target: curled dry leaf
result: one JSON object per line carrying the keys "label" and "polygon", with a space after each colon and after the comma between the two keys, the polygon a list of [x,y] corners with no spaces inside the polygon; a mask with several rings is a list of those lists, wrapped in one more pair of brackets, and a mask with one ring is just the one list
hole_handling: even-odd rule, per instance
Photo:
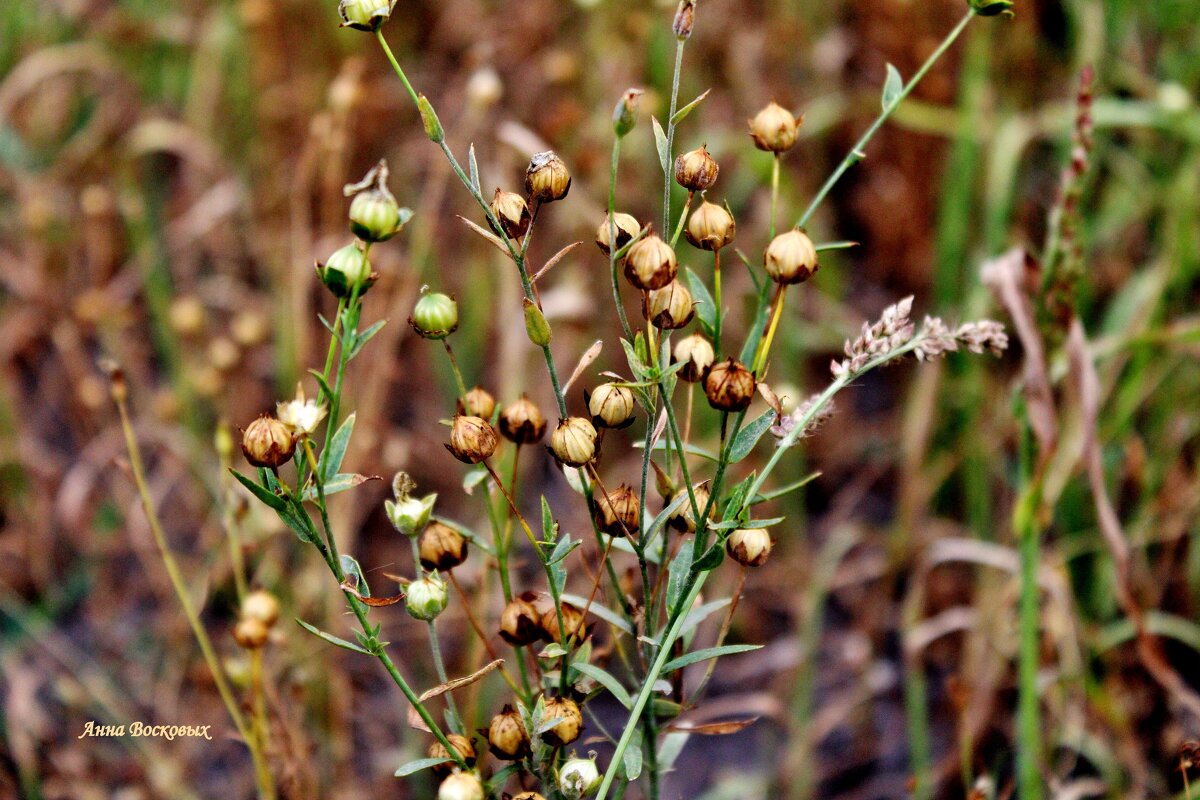
{"label": "curled dry leaf", "polygon": [[581,357],[576,367],[567,381],[564,385],[562,390],[564,395],[568,392],[571,386],[596,359],[599,355],[603,347],[603,340],[596,340]]}
{"label": "curled dry leaf", "polygon": [[404,593],[389,597],[372,597],[361,594],[350,580],[346,580],[340,584],[340,588],[344,591],[352,595],[366,605],[373,607],[384,607],[394,605],[401,602],[406,598]]}
{"label": "curled dry leaf", "polygon": [[[429,689],[420,695],[419,700],[423,703],[428,700],[454,690],[467,686],[476,682],[504,664],[504,659],[496,659],[470,675],[452,680]],[[407,712],[407,720],[410,727],[419,730],[431,732],[411,705]]]}
{"label": "curled dry leaf", "polygon": [[544,266],[535,274],[531,277],[531,283],[535,284],[551,269],[555,266],[571,251],[583,243],[582,241],[576,241],[564,247],[548,260]]}
{"label": "curled dry leaf", "polygon": [[494,246],[507,257],[513,257],[503,240],[472,221],[460,215],[459,219],[463,221],[467,226]]}
{"label": "curled dry leaf", "polygon": [[748,719],[710,723],[690,723],[686,721],[680,721],[674,722],[667,726],[667,731],[711,736],[737,733],[755,723],[761,717],[753,717]]}

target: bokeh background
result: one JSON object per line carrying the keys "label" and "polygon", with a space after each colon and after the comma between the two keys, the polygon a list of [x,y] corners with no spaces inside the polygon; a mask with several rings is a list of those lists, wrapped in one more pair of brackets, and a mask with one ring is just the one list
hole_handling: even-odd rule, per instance
{"label": "bokeh background", "polygon": [[[217,423],[243,424],[274,405],[325,352],[317,314],[333,311],[311,265],[348,241],[342,187],[386,156],[394,194],[417,215],[403,235],[371,252],[381,279],[366,301],[367,317],[390,319],[349,376],[359,426],[347,463],[368,476],[408,470],[448,515],[478,523],[481,506],[461,491],[462,469],[440,447],[455,392],[441,353],[403,323],[422,284],[455,293],[464,322],[453,343],[468,377],[507,402],[523,392],[554,408],[540,359],[525,339],[516,275],[454,216],[480,216],[436,150],[371,36],[339,28],[333,0],[13,0],[0,10],[0,797],[38,798],[251,797],[253,779],[165,577],[133,490],[100,356],[124,365],[154,494],[214,637],[234,668],[232,584],[219,502],[228,490],[213,443]],[[918,313],[1006,319],[978,280],[980,263],[1014,244],[1040,248],[1067,158],[1079,70],[1096,66],[1096,146],[1083,191],[1081,316],[1094,340],[1105,399],[1099,429],[1109,484],[1134,552],[1136,597],[1152,614],[1165,656],[1187,681],[1200,684],[1200,550],[1197,546],[1200,317],[1200,7],[1192,0],[1018,0],[1015,20],[978,20],[879,135],[812,222],[816,240],[854,239],[861,247],[829,254],[817,279],[793,295],[770,379],[799,397],[822,386],[843,340],[895,299],[915,293]],[[784,477],[823,473],[793,504],[774,559],[748,581],[731,640],[766,643],[765,650],[721,662],[707,703],[713,717],[762,716],[737,736],[692,739],[665,797],[904,798],[914,734],[926,737],[940,797],[967,797],[982,776],[1011,797],[1016,589],[1011,521],[1021,351],[878,371],[855,387]],[[474,142],[485,187],[517,188],[529,154],[553,146],[573,170],[571,195],[538,218],[534,262],[593,233],[606,201],[612,106],[626,87],[644,87],[643,111],[662,117],[671,83],[673,2],[401,0],[385,32],[416,86],[434,100],[460,159]],[[680,149],[706,144],[722,166],[715,194],[735,211],[741,249],[754,261],[766,242],[770,158],[752,148],[744,121],[772,98],[807,115],[801,143],[783,162],[781,218],[793,219],[877,113],[886,63],[910,76],[966,10],[962,0],[702,0],[685,59],[682,98],[713,92],[679,129]],[[1182,790],[1178,750],[1200,723],[1147,674],[1118,605],[1085,480],[1071,472],[1044,539],[1043,671],[1047,774],[1056,797],[1162,798]],[[432,794],[426,778],[397,781],[391,773],[428,744],[405,724],[401,700],[376,665],[286,626],[268,656],[276,764],[288,797],[414,797]],[[244,499],[237,505],[255,583],[273,589],[293,615],[345,634],[340,598],[314,553]],[[541,288],[564,372],[597,337],[609,341],[595,369],[621,369],[603,259],[588,243],[555,268]],[[386,480],[333,500],[340,542],[372,573],[408,570],[408,547],[381,516]],[[661,177],[646,116],[625,144],[617,205],[647,220],[661,207]],[[87,719],[215,725],[215,740],[78,740]],[[583,510],[545,455],[525,460],[525,505],[545,492],[568,530],[586,526]],[[378,611],[405,671],[419,687],[435,684],[418,624]],[[444,624],[453,673],[474,669],[481,652],[453,607]],[[745,272],[729,269],[733,331],[744,325]],[[504,701],[498,681],[474,692],[484,715]],[[608,467],[635,475],[639,456],[632,451]],[[469,563],[458,576],[471,586],[480,568]],[[732,570],[712,590],[731,590]]]}

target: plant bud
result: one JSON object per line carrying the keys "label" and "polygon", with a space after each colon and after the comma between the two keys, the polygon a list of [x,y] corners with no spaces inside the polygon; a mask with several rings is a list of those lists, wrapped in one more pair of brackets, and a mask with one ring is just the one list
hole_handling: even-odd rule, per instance
{"label": "plant bud", "polygon": [[691,191],[707,191],[715,182],[719,172],[719,166],[703,145],[699,148],[682,154],[677,157],[674,166],[674,174],[676,182]]}
{"label": "plant bud", "polygon": [[643,92],[638,89],[631,88],[626,91],[614,109],[613,118],[614,132],[618,138],[622,138],[632,131],[636,125],[639,102]]}
{"label": "plant bud", "polygon": [[624,264],[624,275],[634,287],[645,291],[661,288],[674,280],[678,272],[678,264],[674,250],[657,235],[650,234],[635,243],[628,252]]}
{"label": "plant bud", "polygon": [[247,650],[259,649],[265,645],[269,636],[269,626],[257,618],[246,617],[239,620],[234,629],[234,637],[237,645]]}
{"label": "plant bud", "polygon": [[385,512],[395,529],[406,536],[415,536],[421,533],[427,525],[437,497],[436,492],[419,499],[410,495],[408,487],[401,483],[398,475],[394,487],[396,498],[395,502],[389,500],[385,501]]}
{"label": "plant bud", "polygon": [[526,170],[525,187],[530,199],[544,203],[563,199],[567,194],[571,185],[571,177],[564,163],[554,151],[546,151],[533,155]]}
{"label": "plant bud", "polygon": [[519,400],[505,407],[499,417],[500,430],[504,437],[517,444],[532,444],[541,440],[545,433],[547,423],[539,408],[523,394]]}
{"label": "plant bud", "polygon": [[349,211],[350,230],[360,239],[370,242],[381,242],[392,238],[408,221],[413,214],[407,209],[401,209],[386,185],[388,170],[386,161],[382,160],[358,183],[345,186],[344,193],[354,195]]}
{"label": "plant bud", "polygon": [[592,423],[583,417],[571,417],[561,421],[551,436],[549,448],[554,457],[562,464],[573,467],[580,467],[591,461],[595,454],[597,432]]}
{"label": "plant bud", "polygon": [[448,591],[445,583],[435,572],[424,578],[410,582],[405,590],[406,609],[411,616],[419,620],[430,621],[434,619],[445,609],[448,602]]}
{"label": "plant bud", "polygon": [[435,143],[442,143],[445,138],[444,130],[431,103],[424,95],[420,94],[417,101],[418,109],[421,117],[424,130],[428,138]]}
{"label": "plant bud", "polygon": [[809,279],[819,268],[818,255],[812,240],[803,232],[797,229],[793,229],[774,238],[767,247],[764,257],[764,268],[773,280],[781,284],[790,284],[801,283]]}
{"label": "plant bud", "polygon": [[503,191],[497,187],[493,200],[490,205],[491,210],[499,222],[504,233],[511,239],[516,239],[524,235],[528,229],[531,222],[531,216],[526,200],[516,193]]}
{"label": "plant bud", "polygon": [[409,318],[409,323],[420,336],[429,339],[443,339],[455,331],[458,325],[457,303],[448,295],[434,292],[423,294],[416,304],[412,314]]}
{"label": "plant bud", "polygon": [[677,374],[682,380],[693,383],[703,380],[715,360],[715,351],[710,342],[700,333],[695,333],[678,341],[673,349],[673,361],[677,363],[683,361],[684,365]]}
{"label": "plant bud", "polygon": [[710,251],[717,251],[733,242],[736,234],[736,224],[728,209],[705,200],[690,216],[684,235],[693,246]]}
{"label": "plant bud", "polygon": [[524,317],[527,336],[532,343],[540,347],[546,347],[551,341],[552,331],[540,307],[534,302],[527,298],[523,298]]}
{"label": "plant bud", "polygon": [[439,786],[437,800],[485,800],[486,795],[484,787],[478,776],[471,772],[456,771],[448,775]]}
{"label": "plant bud", "polygon": [[509,705],[505,705],[500,712],[492,718],[487,731],[487,738],[490,752],[498,759],[514,761],[530,755],[530,740],[520,714]]}
{"label": "plant bud", "polygon": [[753,374],[740,361],[730,358],[711,367],[704,383],[704,390],[710,406],[715,409],[730,412],[742,411],[750,405],[756,388],[756,381]]}
{"label": "plant bud", "polygon": [[570,800],[576,800],[595,791],[602,782],[602,778],[595,763],[594,759],[572,758],[565,762],[559,772],[559,788],[563,795]]}
{"label": "plant bud", "polygon": [[[613,219],[615,223],[617,248],[619,250],[629,243],[640,231],[641,227],[636,218],[631,215],[620,212],[614,212]],[[608,214],[597,228],[595,241],[600,250],[607,256],[610,251],[609,241],[610,225]]]}
{"label": "plant bud", "polygon": [[[468,767],[473,767],[477,759],[477,755],[471,740],[461,734],[447,734],[447,738],[453,750],[461,757]],[[436,741],[429,746],[428,753],[428,758],[454,758],[441,742]],[[432,769],[433,774],[440,779],[443,779],[452,773],[457,767],[457,762],[451,761],[446,763],[435,765]]]}
{"label": "plant bud", "polygon": [[593,424],[598,427],[621,428],[628,426],[633,420],[635,408],[632,389],[612,383],[606,383],[598,386],[585,397]]}
{"label": "plant bud", "polygon": [[480,417],[486,420],[490,420],[495,410],[496,403],[494,398],[488,391],[477,385],[459,399],[457,405],[458,413],[467,415]]}
{"label": "plant bud", "polygon": [[[694,533],[696,529],[696,520],[692,510],[691,498],[686,487],[677,491],[671,498],[671,504],[682,499],[682,504],[672,513],[667,522],[668,526],[684,533]],[[709,485],[706,481],[692,486],[692,495],[695,499],[699,512],[703,514],[710,498]]]}
{"label": "plant bud", "polygon": [[291,459],[295,449],[295,440],[290,429],[277,419],[268,415],[261,415],[243,431],[241,447],[248,462],[255,467],[276,468],[284,464]]}
{"label": "plant bud", "polygon": [[469,549],[467,539],[451,527],[443,523],[435,521],[427,526],[419,539],[419,559],[423,568],[430,570],[447,571],[462,564],[467,559]]}
{"label": "plant bud", "polygon": [[280,606],[278,600],[269,592],[260,589],[247,594],[241,603],[240,616],[244,619],[256,619],[263,623],[267,628],[273,627],[278,620],[280,613]]}
{"label": "plant bud", "polygon": [[1013,16],[1012,8],[1014,4],[1013,0],[969,0],[969,4],[976,15],[986,17],[1004,14],[1009,16]]}
{"label": "plant bud", "polygon": [[678,6],[673,22],[672,29],[678,40],[687,40],[691,35],[694,25],[695,0],[681,0]]}
{"label": "plant bud", "polygon": [[513,599],[501,613],[499,634],[506,642],[517,647],[529,645],[544,637],[544,633],[541,628],[541,617],[533,603],[531,595],[527,593]]}
{"label": "plant bud", "polygon": [[494,429],[487,420],[476,416],[456,415],[451,428],[450,440],[445,446],[456,459],[464,463],[475,464],[482,462],[491,456],[498,446],[498,438]]}
{"label": "plant bud", "polygon": [[663,287],[649,292],[646,315],[654,326],[660,329],[673,330],[686,326],[694,316],[694,304],[690,291],[677,279]]}
{"label": "plant bud", "polygon": [[771,552],[772,544],[768,531],[760,528],[735,530],[726,541],[726,551],[736,561],[744,566],[753,567],[762,566],[767,560]]}
{"label": "plant bud", "polygon": [[761,150],[778,154],[789,150],[795,145],[803,118],[797,119],[791,112],[772,101],[756,115],[749,123],[750,134],[757,148]]}
{"label": "plant bud", "polygon": [[397,0],[341,0],[338,7],[339,14],[342,20],[342,27],[348,27],[365,31],[375,31],[382,23],[388,19]]}
{"label": "plant bud", "polygon": [[584,640],[591,634],[586,622],[583,610],[569,603],[563,602],[561,606],[562,624],[563,631],[560,633],[558,611],[553,607],[543,614],[541,620],[541,625],[545,636],[549,641],[565,644],[561,633],[565,632],[567,639],[574,638],[580,641]]}
{"label": "plant bud", "polygon": [[639,536],[640,504],[638,494],[628,485],[622,484],[610,493],[600,493],[596,498],[595,520],[598,528],[613,537]]}
{"label": "plant bud", "polygon": [[543,740],[555,746],[564,746],[573,742],[579,737],[582,727],[583,721],[581,712],[577,703],[570,698],[550,697],[545,700],[542,718],[539,722],[539,727],[555,719],[562,719],[559,723],[542,733]]}
{"label": "plant bud", "polygon": [[318,262],[317,269],[318,277],[336,297],[347,297],[356,292],[360,296],[366,293],[376,278],[366,254],[352,243],[334,252],[323,265]]}

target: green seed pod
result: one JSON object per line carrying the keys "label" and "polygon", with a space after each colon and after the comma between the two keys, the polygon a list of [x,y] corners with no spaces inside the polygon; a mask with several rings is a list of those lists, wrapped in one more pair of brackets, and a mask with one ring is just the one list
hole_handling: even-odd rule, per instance
{"label": "green seed pod", "polygon": [[636,125],[639,102],[643,92],[638,89],[631,88],[626,91],[614,109],[613,118],[614,132],[618,138],[622,138],[632,131]]}
{"label": "green seed pod", "polygon": [[342,20],[342,26],[372,32],[378,29],[381,24],[389,18],[397,0],[341,0],[338,7],[339,14]]}
{"label": "green seed pod", "polygon": [[419,620],[430,621],[434,619],[445,609],[448,602],[448,591],[445,583],[435,572],[424,578],[409,583],[405,591],[405,597],[406,609],[411,616]]}
{"label": "green seed pod", "polygon": [[348,297],[356,290],[359,297],[366,293],[376,278],[366,254],[356,245],[350,244],[334,252],[325,263],[316,265],[318,276],[336,297]]}
{"label": "green seed pod", "polygon": [[421,116],[424,129],[427,136],[430,140],[436,143],[442,143],[445,138],[444,130],[433,107],[425,96],[422,94],[418,96],[418,108]]}
{"label": "green seed pod", "polygon": [[551,340],[551,329],[540,308],[526,297],[523,301],[526,331],[531,342],[540,347],[548,346]]}
{"label": "green seed pod", "polygon": [[566,761],[559,772],[559,788],[563,795],[571,800],[576,800],[595,791],[599,786],[602,779],[594,759],[588,759],[574,757]]}
{"label": "green seed pod", "polygon": [[457,303],[449,296],[441,293],[426,293],[418,300],[408,322],[421,337],[429,339],[443,339],[455,331],[458,325]]}
{"label": "green seed pod", "polygon": [[386,161],[382,160],[358,183],[345,186],[343,190],[347,196],[353,195],[349,213],[350,230],[360,239],[370,242],[380,242],[388,240],[397,234],[413,215],[408,209],[401,209],[387,186],[388,169]]}

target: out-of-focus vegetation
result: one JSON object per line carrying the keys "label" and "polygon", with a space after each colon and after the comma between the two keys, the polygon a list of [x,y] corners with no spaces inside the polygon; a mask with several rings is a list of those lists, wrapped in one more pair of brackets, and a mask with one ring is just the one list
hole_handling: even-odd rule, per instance
{"label": "out-of-focus vegetation", "polygon": [[[125,366],[154,496],[210,628],[236,674],[239,656],[230,639],[234,590],[217,498],[228,489],[212,441],[218,420],[244,424],[294,388],[298,365],[320,361],[318,313],[332,313],[311,266],[346,240],[343,185],[386,156],[397,198],[417,212],[402,242],[371,254],[381,278],[367,302],[390,323],[355,366],[358,472],[387,475],[403,468],[467,517],[475,513],[441,444],[454,393],[451,376],[403,323],[423,281],[456,293],[464,323],[454,345],[469,375],[507,402],[526,390],[547,410],[553,398],[525,338],[517,281],[453,216],[474,213],[368,35],[338,30],[335,3],[294,0],[214,2],[8,2],[0,10],[0,657],[0,788],[23,798],[180,797],[250,797],[254,778],[175,604],[124,466],[121,435],[97,357],[109,354]],[[1057,459],[1039,516],[1041,773],[1053,797],[1161,798],[1183,791],[1179,747],[1200,732],[1193,701],[1200,672],[1199,373],[1200,171],[1200,8],[1192,0],[1017,2],[1015,20],[975,25],[899,111],[813,221],[813,234],[862,246],[828,255],[819,279],[788,310],[771,379],[806,397],[860,322],[905,293],[951,319],[1003,313],[978,279],[980,264],[1016,244],[1040,252],[1069,152],[1080,70],[1095,65],[1094,145],[1080,194],[1078,310],[1098,373],[1100,467],[1130,552],[1128,580],[1119,582],[1082,457]],[[747,797],[897,798],[915,788],[939,797],[1013,796],[1018,641],[1018,546],[1012,509],[1025,488],[1021,352],[997,367],[972,360],[872,373],[812,440],[792,477],[823,472],[794,505],[774,559],[747,586],[732,638],[771,645],[718,668],[707,707],[714,716],[761,714],[759,723],[732,737],[693,738],[665,789],[667,796]],[[475,142],[484,186],[515,187],[530,153],[553,146],[570,165],[576,182],[538,236],[545,242],[589,241],[606,206],[611,106],[628,85],[647,89],[642,108],[662,118],[674,58],[669,3],[402,1],[386,32],[417,85],[434,98],[460,153]],[[784,163],[781,218],[795,217],[876,113],[887,62],[909,76],[964,12],[961,2],[702,0],[680,95],[714,92],[679,131],[684,149],[708,142],[744,241],[765,241],[771,165],[746,137],[744,120],[772,98],[807,114],[802,143]],[[431,787],[395,781],[391,771],[427,747],[376,668],[286,626],[267,657],[276,767],[287,797],[414,795]],[[286,616],[338,624],[339,601],[319,563],[249,503],[239,510],[255,581],[282,596]],[[589,245],[559,265],[541,293],[566,365],[594,340],[606,264]],[[410,555],[382,515],[383,481],[331,509],[365,569],[401,571]],[[1090,429],[1063,340],[1049,337],[1047,354],[1062,452],[1080,455]],[[627,211],[654,219],[660,175],[648,124],[624,144],[620,194],[647,204]],[[87,719],[217,725],[215,740],[77,739]],[[481,654],[464,617],[446,625],[453,673],[470,672]],[[525,464],[531,497],[569,492],[541,453]],[[392,647],[424,646],[420,628],[396,623]],[[1141,636],[1120,597],[1125,587],[1146,616]],[[729,298],[748,292],[748,276],[730,269]],[[417,686],[438,683],[417,661],[405,666]],[[502,687],[482,686],[480,708],[493,706]],[[620,353],[605,352],[597,367],[620,368]],[[1162,663],[1182,679],[1164,687]]]}

